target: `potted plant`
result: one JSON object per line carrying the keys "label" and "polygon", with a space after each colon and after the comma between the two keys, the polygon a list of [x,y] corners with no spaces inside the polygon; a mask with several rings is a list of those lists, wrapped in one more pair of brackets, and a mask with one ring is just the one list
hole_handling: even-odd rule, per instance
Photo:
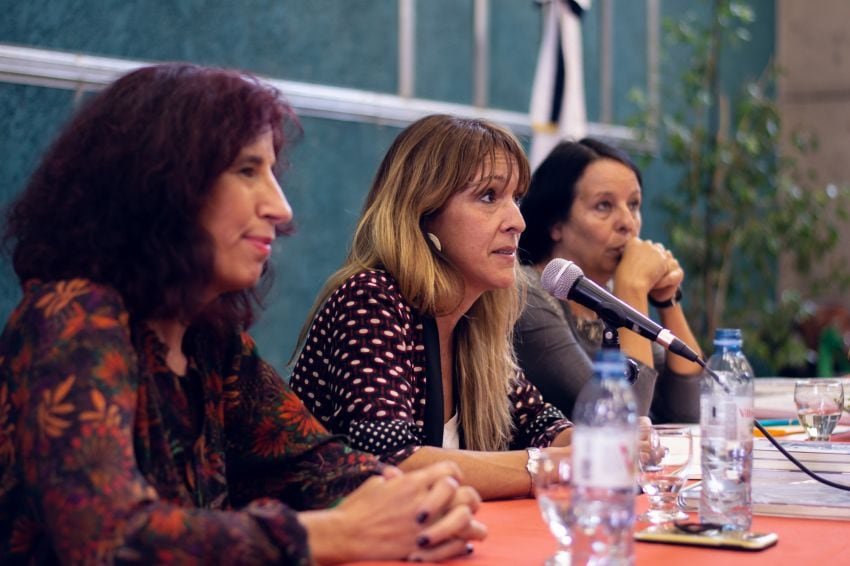
{"label": "potted plant", "polygon": [[[780,153],[783,140],[790,139],[794,152],[816,151],[816,141],[810,136],[786,133],[773,93],[777,70],[773,64],[732,93],[722,79],[723,49],[738,50],[750,40],[749,27],[757,16],[745,1],[711,0],[710,18],[692,16],[664,23],[666,51],[689,58],[679,75],[663,82],[664,109],[650,108],[643,93],[632,93],[642,112],[636,121],[644,139],[659,149],[647,159],[661,159],[681,173],[675,186],[666,191],[661,203],[666,216],[669,242],[687,273],[686,293],[689,317],[704,346],[708,345],[716,327],[741,327],[745,332],[748,354],[763,374],[777,375],[782,368],[805,365],[806,349],[795,327],[805,312],[805,297],[793,290],[778,293],[776,283],[780,256],[787,257],[789,266],[803,274],[835,248],[838,241],[837,222],[847,220],[848,186],[820,186],[812,172],[802,170],[790,152]],[[850,280],[847,268],[837,266],[826,281],[815,277],[809,281],[811,292],[816,293],[827,283],[846,288]]]}

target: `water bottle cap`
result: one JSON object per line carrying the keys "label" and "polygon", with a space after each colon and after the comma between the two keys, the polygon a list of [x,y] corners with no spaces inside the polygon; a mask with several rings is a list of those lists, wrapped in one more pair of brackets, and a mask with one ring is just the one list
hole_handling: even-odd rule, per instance
{"label": "water bottle cap", "polygon": [[719,328],[715,330],[714,344],[715,346],[724,347],[741,347],[743,341],[741,329],[731,328]]}
{"label": "water bottle cap", "polygon": [[626,358],[622,352],[616,349],[600,349],[595,356],[593,364],[596,375],[602,378],[625,378],[626,366]]}

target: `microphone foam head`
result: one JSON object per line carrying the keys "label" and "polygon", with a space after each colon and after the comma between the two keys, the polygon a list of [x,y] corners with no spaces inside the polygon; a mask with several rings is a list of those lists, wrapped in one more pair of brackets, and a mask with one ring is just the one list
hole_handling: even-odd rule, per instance
{"label": "microphone foam head", "polygon": [[570,291],[577,282],[579,278],[583,277],[583,271],[574,262],[559,258],[555,258],[548,263],[543,272],[541,278],[541,283],[544,289],[557,298],[563,300],[567,299]]}

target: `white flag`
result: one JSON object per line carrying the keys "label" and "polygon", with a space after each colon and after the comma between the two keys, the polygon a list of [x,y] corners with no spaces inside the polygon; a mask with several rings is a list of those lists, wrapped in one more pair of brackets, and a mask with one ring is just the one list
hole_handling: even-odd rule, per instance
{"label": "white flag", "polygon": [[[581,13],[589,8],[591,0],[550,0],[544,8],[547,12],[531,96],[530,117],[533,133],[530,156],[533,171],[559,142],[565,139],[578,140],[586,135],[587,127],[582,56],[581,21],[576,12]],[[560,64],[564,72],[558,73]]]}

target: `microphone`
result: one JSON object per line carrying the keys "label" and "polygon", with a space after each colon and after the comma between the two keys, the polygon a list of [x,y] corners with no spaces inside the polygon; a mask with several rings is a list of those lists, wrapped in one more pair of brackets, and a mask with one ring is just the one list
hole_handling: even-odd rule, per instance
{"label": "microphone", "polygon": [[670,351],[696,363],[700,363],[701,359],[695,352],[667,329],[662,327],[594,282],[585,277],[582,270],[574,262],[559,258],[549,261],[543,272],[541,279],[542,286],[555,297],[562,300],[570,299],[594,311],[609,324],[619,327],[624,327],[635,332],[648,339],[658,343]]}

